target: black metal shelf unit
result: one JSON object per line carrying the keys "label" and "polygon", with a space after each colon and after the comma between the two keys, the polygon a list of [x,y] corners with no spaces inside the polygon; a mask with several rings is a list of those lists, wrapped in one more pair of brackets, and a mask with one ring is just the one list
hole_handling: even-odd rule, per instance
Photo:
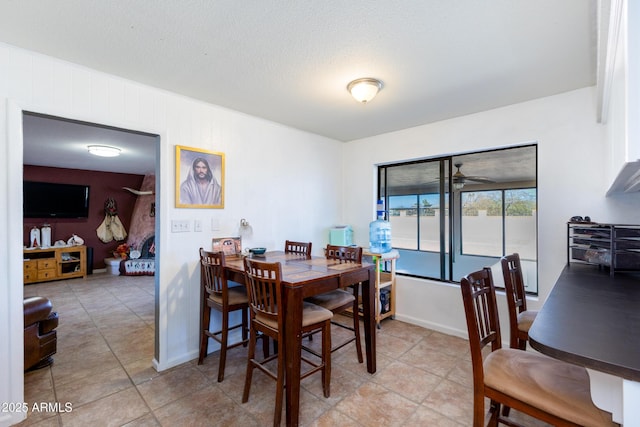
{"label": "black metal shelf unit", "polygon": [[567,263],[577,262],[596,265],[609,268],[611,277],[618,271],[635,271],[640,270],[640,225],[628,225],[570,222],[567,225],[567,239],[568,243],[567,258]]}

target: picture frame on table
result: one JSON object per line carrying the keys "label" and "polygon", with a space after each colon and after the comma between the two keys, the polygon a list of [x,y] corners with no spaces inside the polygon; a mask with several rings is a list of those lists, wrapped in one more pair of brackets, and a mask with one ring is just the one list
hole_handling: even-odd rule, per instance
{"label": "picture frame on table", "polygon": [[240,256],[242,252],[241,237],[224,237],[222,238],[212,238],[212,252],[217,252],[221,251],[227,256]]}
{"label": "picture frame on table", "polygon": [[220,209],[224,208],[225,153],[177,145],[175,162],[176,168],[176,177],[175,202],[176,208],[205,208]]}

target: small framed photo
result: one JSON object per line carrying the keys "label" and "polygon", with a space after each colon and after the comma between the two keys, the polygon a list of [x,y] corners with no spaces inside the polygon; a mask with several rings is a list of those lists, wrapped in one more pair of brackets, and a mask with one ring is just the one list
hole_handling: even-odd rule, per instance
{"label": "small framed photo", "polygon": [[224,208],[224,153],[181,146],[176,146],[176,208]]}
{"label": "small framed photo", "polygon": [[240,237],[226,237],[222,238],[212,238],[212,251],[217,252],[221,251],[227,256],[237,256],[241,255],[242,250]]}

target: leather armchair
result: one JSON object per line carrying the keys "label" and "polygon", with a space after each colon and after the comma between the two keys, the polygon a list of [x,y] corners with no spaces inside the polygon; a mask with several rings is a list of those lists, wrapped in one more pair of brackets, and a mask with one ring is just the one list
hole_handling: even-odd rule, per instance
{"label": "leather armchair", "polygon": [[52,312],[52,304],[49,299],[42,297],[28,297],[24,299],[24,371],[29,370],[38,369],[50,365],[53,361],[52,355],[56,353],[57,349],[57,333],[55,329],[58,325],[58,312]]}

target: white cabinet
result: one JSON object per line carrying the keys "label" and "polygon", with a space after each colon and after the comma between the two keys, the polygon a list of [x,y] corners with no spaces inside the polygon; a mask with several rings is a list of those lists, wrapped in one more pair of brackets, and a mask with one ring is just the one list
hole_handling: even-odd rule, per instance
{"label": "white cabinet", "polygon": [[609,13],[602,13],[602,28],[608,28],[608,32],[601,43],[599,50],[600,75],[598,83],[601,100],[601,120],[606,126],[606,135],[609,146],[608,175],[611,184],[606,194],[640,192],[640,4],[634,1],[620,0],[612,0]]}

